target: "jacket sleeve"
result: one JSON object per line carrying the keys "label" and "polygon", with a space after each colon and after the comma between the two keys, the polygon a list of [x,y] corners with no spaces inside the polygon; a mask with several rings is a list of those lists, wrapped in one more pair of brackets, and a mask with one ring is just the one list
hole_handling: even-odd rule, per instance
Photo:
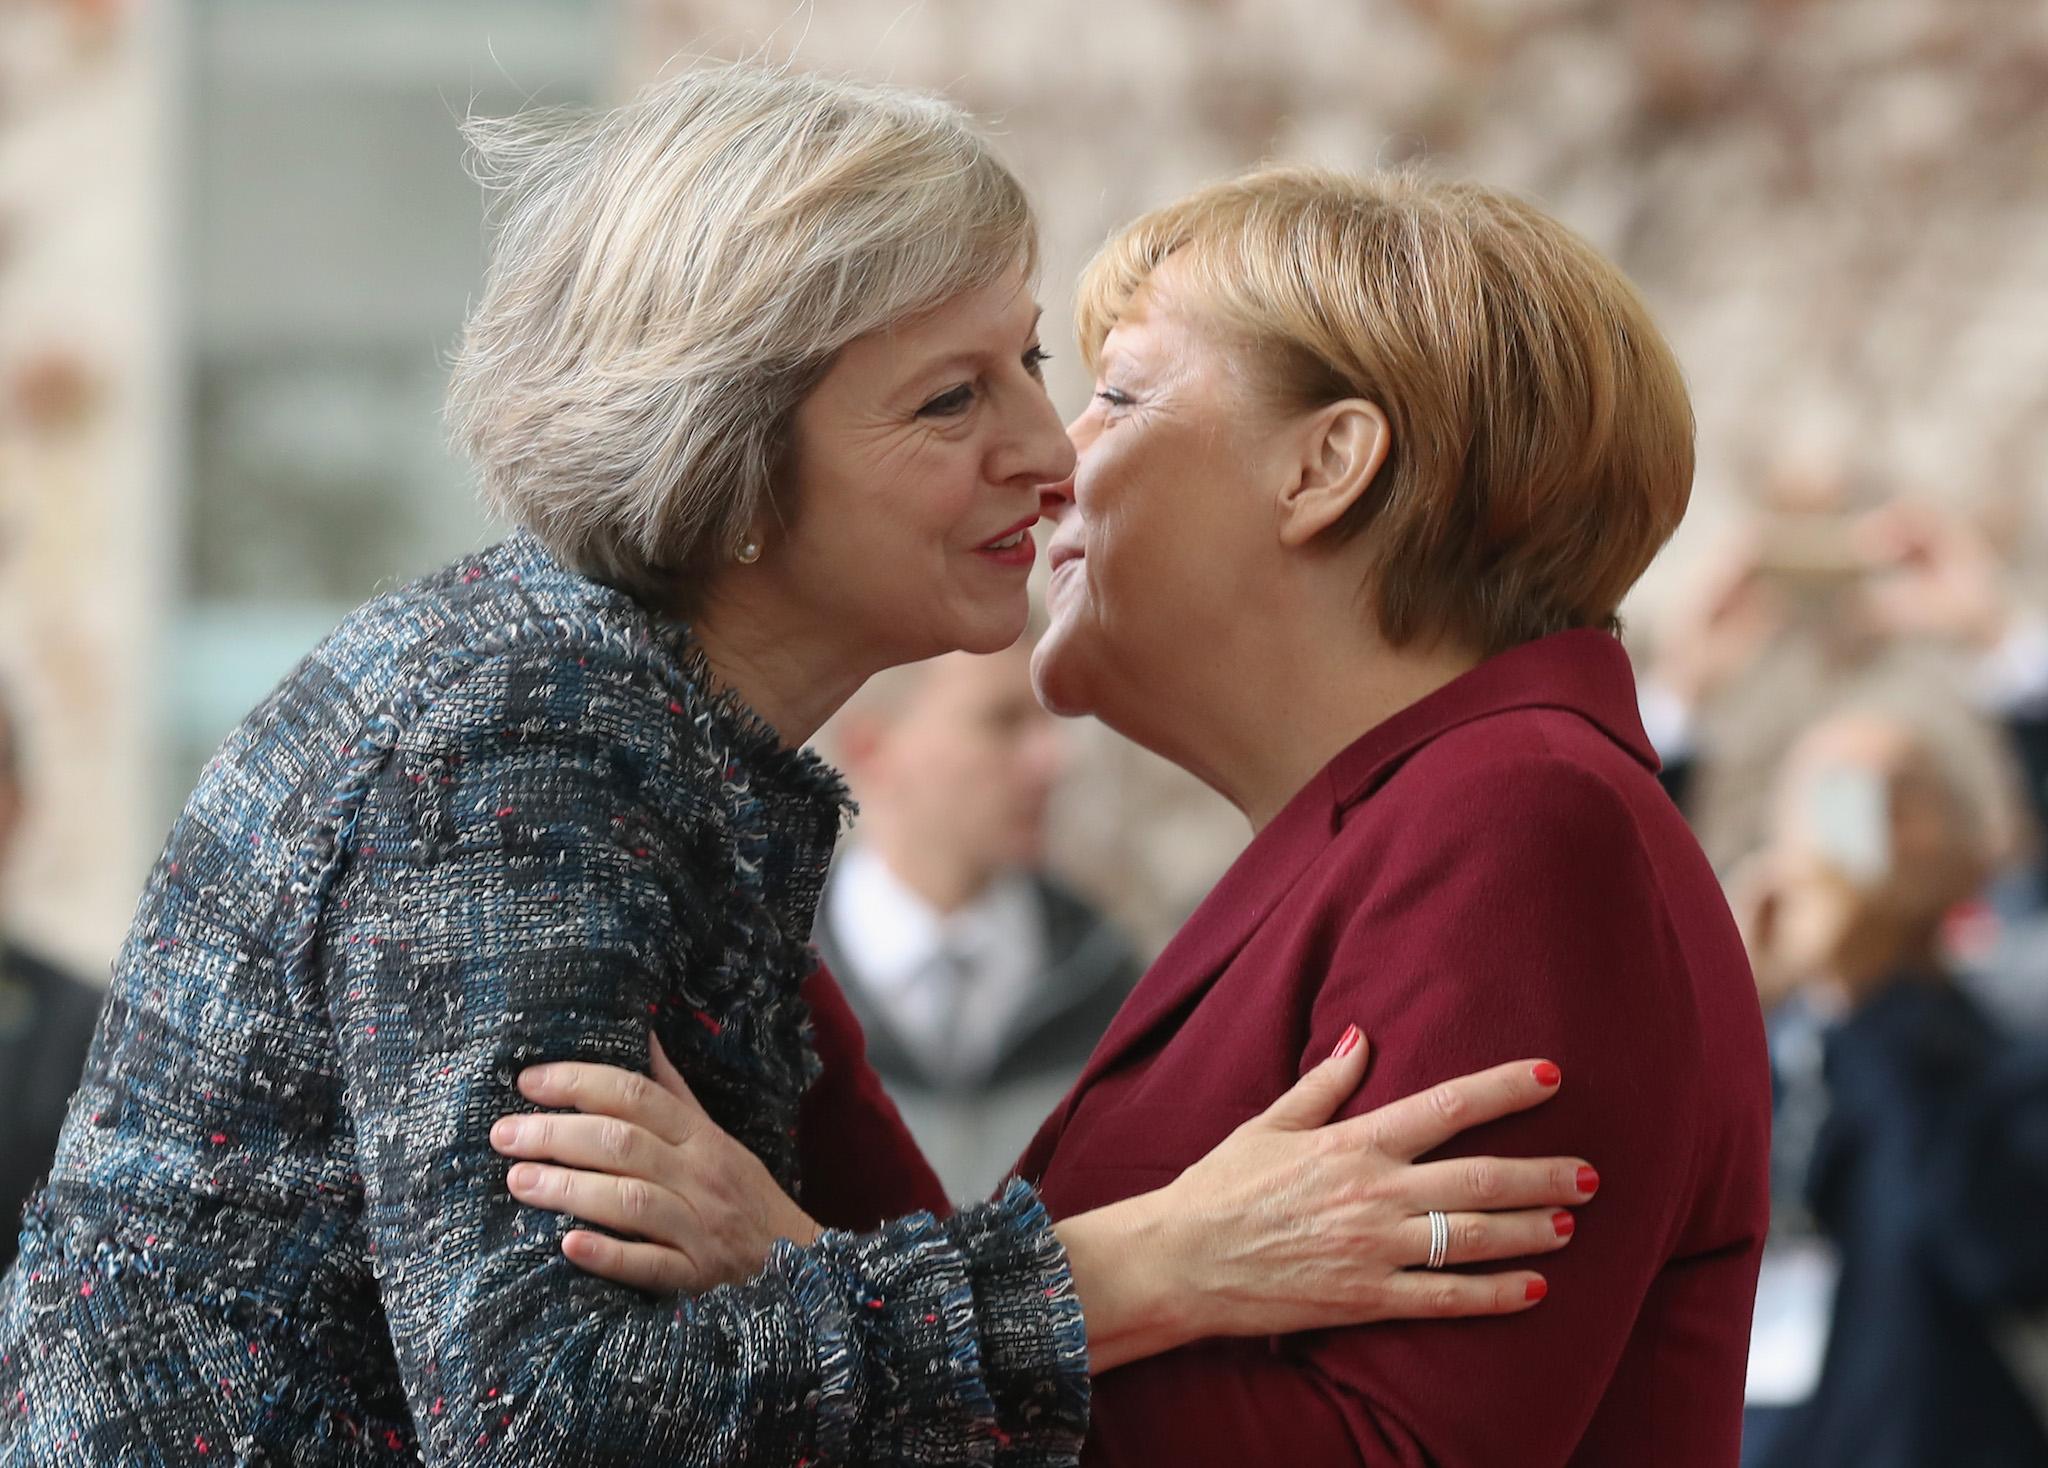
{"label": "jacket sleeve", "polygon": [[664,813],[689,806],[658,721],[673,716],[667,694],[624,661],[591,649],[582,656],[508,653],[472,669],[410,724],[374,776],[342,844],[347,863],[325,897],[316,942],[362,1174],[366,1228],[395,1351],[427,1463],[648,1464],[1071,1463],[1087,1416],[1086,1338],[1065,1261],[1036,1197],[1025,1189],[942,1222],[919,1212],[865,1234],[831,1233],[808,1250],[781,1244],[759,1278],[692,1298],[654,1299],[581,1273],[558,1252],[568,1221],[511,1200],[486,1133],[497,1115],[526,1108],[513,1083],[520,1068],[545,1057],[645,1068],[645,1013],[659,976],[722,893],[692,890],[682,835]]}
{"label": "jacket sleeve", "polygon": [[[1659,897],[1629,811],[1617,796],[1573,767],[1481,774],[1454,800],[1406,825],[1401,847],[1365,888],[1329,887],[1354,914],[1332,947],[1300,1056],[1303,1072],[1324,1057],[1349,1022],[1362,1023],[1374,1048],[1368,1079],[1344,1113],[1353,1116],[1460,1074],[1521,1057],[1553,1057],[1567,1077],[1560,1097],[1535,1110],[1462,1135],[1437,1155],[1585,1155],[1602,1171],[1600,1196],[1580,1211],[1573,1246],[1535,1262],[1553,1288],[1536,1309],[1504,1319],[1398,1322],[1264,1340],[1212,1341],[1125,1367],[1098,1380],[1086,1461],[1096,1465],[1282,1463],[1402,1465],[1406,1468],[1559,1468],[1574,1458],[1672,1240],[1672,1220],[1694,1163],[1679,1100],[1699,1062],[1686,1059]],[[1643,1443],[1639,1461],[1706,1461],[1699,1444]]]}

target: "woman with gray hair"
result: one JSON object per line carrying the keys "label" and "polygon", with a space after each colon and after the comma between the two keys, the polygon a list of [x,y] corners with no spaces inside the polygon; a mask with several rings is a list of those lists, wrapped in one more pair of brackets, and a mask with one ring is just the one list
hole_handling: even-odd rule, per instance
{"label": "woman with gray hair", "polygon": [[[249,718],[207,767],[148,882],[56,1161],[0,1296],[0,1463],[121,1462],[994,1463],[1072,1462],[1086,1427],[1091,1373],[1207,1334],[1262,1335],[1345,1320],[1527,1309],[1535,1276],[1412,1276],[1404,1242],[1424,1210],[1517,1205],[1482,1258],[1531,1253],[1555,1203],[1578,1201],[1575,1161],[1498,1162],[1483,1206],[1456,1176],[1407,1164],[1456,1129],[1546,1100],[1557,1082],[1525,1062],[1320,1130],[1364,1070],[1355,1029],[1329,1062],[1163,1190],[1054,1224],[1022,1183],[992,1203],[823,1233],[788,1198],[821,1124],[799,1108],[822,1066],[804,996],[812,909],[846,805],[838,778],[798,746],[871,673],[951,649],[999,649],[1021,632],[1041,486],[1067,478],[1075,458],[1041,386],[1030,211],[1018,186],[949,107],[896,91],[728,67],[696,72],[603,116],[479,125],[477,147],[508,201],[495,258],[456,367],[451,414],[492,502],[522,525],[509,539],[355,612]],[[490,1138],[501,1113],[574,1103],[561,1061],[683,1076],[707,1115],[779,1189],[781,1245],[752,1279],[695,1297],[651,1297],[572,1267],[597,1236],[515,1200]]]}

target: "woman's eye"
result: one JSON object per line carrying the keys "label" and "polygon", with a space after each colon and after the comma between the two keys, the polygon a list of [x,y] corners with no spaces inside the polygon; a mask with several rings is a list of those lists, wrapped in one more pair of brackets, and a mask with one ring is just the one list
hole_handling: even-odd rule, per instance
{"label": "woman's eye", "polygon": [[1024,354],[1023,361],[1027,371],[1035,378],[1042,378],[1044,364],[1051,359],[1052,355],[1041,347],[1034,345]]}
{"label": "woman's eye", "polygon": [[1113,388],[1104,388],[1097,389],[1094,396],[1109,408],[1117,409],[1130,406],[1133,400],[1125,394]]}
{"label": "woman's eye", "polygon": [[974,390],[971,386],[963,384],[930,400],[916,411],[919,418],[940,418],[957,416],[971,406],[974,399]]}

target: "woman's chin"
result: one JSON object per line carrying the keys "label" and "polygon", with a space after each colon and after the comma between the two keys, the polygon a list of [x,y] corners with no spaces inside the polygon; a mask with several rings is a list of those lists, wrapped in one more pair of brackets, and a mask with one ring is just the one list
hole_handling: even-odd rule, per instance
{"label": "woman's chin", "polygon": [[973,607],[969,613],[952,617],[926,657],[954,651],[983,655],[1005,651],[1016,644],[1025,632],[1029,617],[1029,600],[1020,590],[1020,595],[1000,603]]}
{"label": "woman's chin", "polygon": [[961,640],[960,651],[983,655],[1004,652],[1017,644],[1024,634],[1027,623],[1027,616],[1019,616],[1014,623],[992,624],[979,629]]}
{"label": "woman's chin", "polygon": [[1049,712],[1061,717],[1083,717],[1093,712],[1092,700],[1087,697],[1084,680],[1059,625],[1056,621],[1054,626],[1043,635],[1033,651],[1031,670],[1034,691],[1041,705]]}

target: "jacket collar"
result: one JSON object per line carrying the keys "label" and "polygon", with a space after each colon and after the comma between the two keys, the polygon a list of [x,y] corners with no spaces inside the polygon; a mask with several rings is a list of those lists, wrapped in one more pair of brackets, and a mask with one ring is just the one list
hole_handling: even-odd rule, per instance
{"label": "jacket collar", "polygon": [[581,614],[622,632],[636,652],[652,651],[672,698],[668,711],[694,725],[701,757],[729,814],[728,829],[736,851],[738,884],[771,903],[788,933],[800,939],[809,932],[834,846],[856,809],[840,774],[809,747],[791,748],[734,691],[720,687],[690,626],[626,592],[589,577],[562,561],[530,530],[522,527],[472,560],[457,563],[445,573],[465,582],[498,576],[517,584],[522,613],[530,618]]}
{"label": "jacket collar", "polygon": [[1374,727],[1330,761],[1252,841],[1161,954],[1098,1046],[1068,1102],[1148,1039],[1157,1026],[1188,1011],[1327,847],[1343,823],[1344,813],[1379,789],[1418,750],[1461,725],[1518,708],[1558,708],[1586,718],[1653,772],[1659,764],[1637,714],[1633,672],[1619,640],[1598,630],[1573,630],[1519,646],[1494,657]]}
{"label": "jacket collar", "polygon": [[1337,756],[1323,771],[1328,800],[1340,811],[1371,795],[1416,751],[1463,724],[1508,711],[1529,708],[1561,709],[1584,717],[1653,773],[1661,766],[1641,722],[1632,667],[1620,642],[1607,632],[1583,628],[1557,634],[1504,651],[1379,724]]}

